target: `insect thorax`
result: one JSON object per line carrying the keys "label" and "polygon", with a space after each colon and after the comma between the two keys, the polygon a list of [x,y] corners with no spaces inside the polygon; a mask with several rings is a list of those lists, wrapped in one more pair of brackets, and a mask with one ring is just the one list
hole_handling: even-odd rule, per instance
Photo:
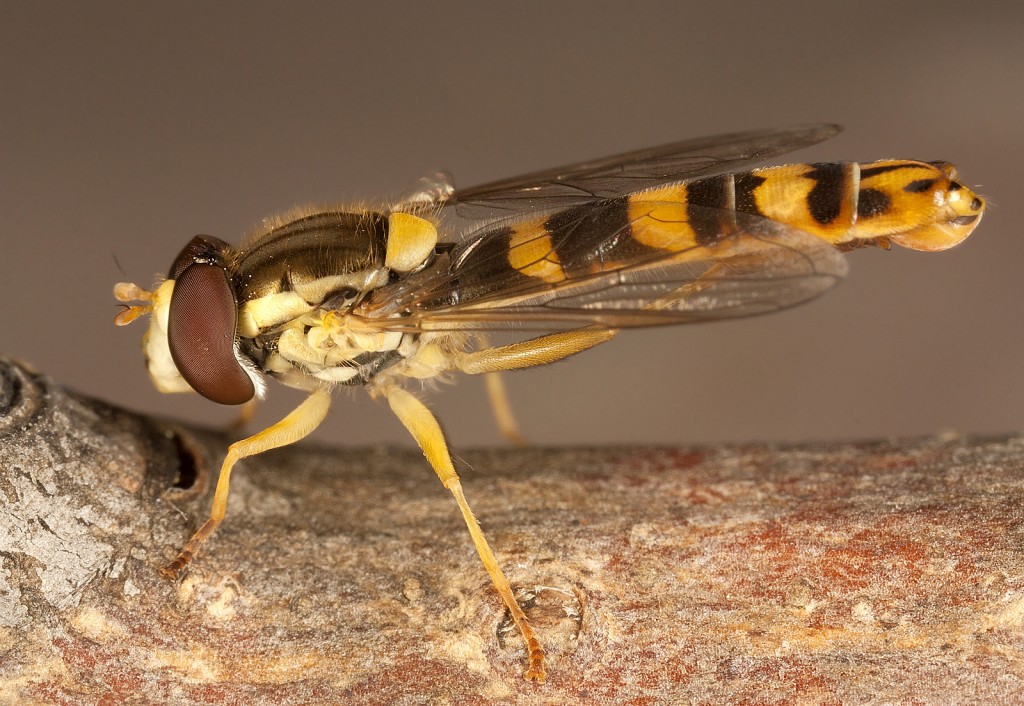
{"label": "insect thorax", "polygon": [[355,213],[332,211],[307,215],[270,230],[239,251],[230,270],[239,306],[239,336],[241,351],[261,369],[291,386],[308,389],[322,382],[351,385],[366,384],[380,372],[412,356],[420,346],[417,334],[382,330],[351,312],[373,292],[400,276],[386,265],[389,230],[388,216],[370,211]]}

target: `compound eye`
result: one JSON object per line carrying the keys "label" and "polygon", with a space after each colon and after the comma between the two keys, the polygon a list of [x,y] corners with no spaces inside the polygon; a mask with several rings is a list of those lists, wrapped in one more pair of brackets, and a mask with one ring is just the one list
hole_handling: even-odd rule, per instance
{"label": "compound eye", "polygon": [[176,280],[184,270],[195,263],[214,264],[221,262],[224,253],[230,249],[229,244],[222,240],[208,235],[197,235],[185,246],[175,259],[166,278]]}
{"label": "compound eye", "polygon": [[219,264],[210,264],[193,261],[178,273],[169,305],[167,334],[170,352],[175,365],[182,376],[196,392],[217,403],[235,405],[247,402],[255,395],[255,384],[235,356],[235,343],[238,313],[234,294],[225,270]]}

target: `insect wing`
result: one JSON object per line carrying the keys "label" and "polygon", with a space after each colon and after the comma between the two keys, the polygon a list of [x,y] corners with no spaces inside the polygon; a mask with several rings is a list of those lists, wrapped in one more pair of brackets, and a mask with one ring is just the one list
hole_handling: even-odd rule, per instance
{"label": "insect wing", "polygon": [[541,212],[548,212],[642,190],[656,185],[741,171],[777,156],[821,142],[841,132],[841,127],[829,123],[776,129],[726,134],[695,139],[537,172],[458,191],[443,201],[438,213],[439,229],[444,240],[456,242],[490,224]]}
{"label": "insect wing", "polygon": [[[728,210],[621,198],[589,205],[515,227],[500,227],[475,239],[444,265],[446,277],[426,272],[405,282],[405,317],[374,322],[383,328],[424,331],[509,329],[556,330],[592,325],[614,328],[702,322],[762,314],[783,309],[814,298],[835,284],[847,271],[843,255],[822,239],[763,217]],[[618,215],[627,203],[633,219],[622,224]],[[694,234],[713,232],[713,241],[695,243]],[[386,287],[380,293],[393,303]]]}
{"label": "insect wing", "polygon": [[[550,330],[592,324],[616,327],[702,321],[763,313],[808,300],[830,287],[845,271],[845,260],[820,239],[756,215],[692,205],[680,212],[677,203],[648,204],[657,217],[645,220],[647,246],[635,239],[633,218],[640,218],[635,193],[653,187],[732,173],[795,149],[808,146],[837,134],[839,126],[825,124],[706,137],[535,173],[457,192],[438,201],[437,219],[442,241],[450,247],[430,268],[377,291],[363,312],[383,329],[421,330],[484,329],[520,326]],[[705,235],[702,241],[693,240],[695,231]]]}

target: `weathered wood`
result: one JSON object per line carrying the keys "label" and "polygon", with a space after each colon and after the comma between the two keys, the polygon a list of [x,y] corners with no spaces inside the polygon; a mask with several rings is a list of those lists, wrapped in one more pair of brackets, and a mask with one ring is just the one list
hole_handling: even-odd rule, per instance
{"label": "weathered wood", "polygon": [[523,646],[505,619],[453,503],[418,452],[385,448],[335,449],[301,445],[245,461],[235,474],[227,520],[180,583],[156,575],[207,514],[212,477],[227,443],[225,437],[139,416],[79,397],[6,360],[0,373],[0,703],[350,704],[711,703],[1017,702],[1024,686],[1024,438],[955,438],[778,447],[547,449],[466,452],[461,470],[468,495],[549,650],[548,684],[522,682]]}

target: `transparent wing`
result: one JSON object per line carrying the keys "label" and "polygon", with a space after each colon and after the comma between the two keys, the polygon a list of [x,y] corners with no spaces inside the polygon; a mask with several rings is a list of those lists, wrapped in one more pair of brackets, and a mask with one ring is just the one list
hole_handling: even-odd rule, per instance
{"label": "transparent wing", "polygon": [[439,194],[438,222],[442,240],[456,242],[488,225],[539,212],[549,212],[638,191],[661,184],[736,172],[788,152],[812,145],[836,135],[842,128],[831,123],[709,136],[542,171],[457,191],[453,195]]}
{"label": "transparent wing", "polygon": [[[833,285],[846,273],[846,261],[836,249],[817,237],[763,217],[726,210],[658,202],[629,204],[633,220],[623,224],[608,214],[621,211],[622,199],[612,199],[570,210],[554,224],[550,220],[534,230],[496,227],[442,258],[431,269],[376,292],[364,314],[382,329],[427,331],[515,329],[554,330],[593,325],[614,328],[711,321],[773,312],[812,299]],[[707,233],[714,229],[714,239],[695,242],[694,233]]]}

